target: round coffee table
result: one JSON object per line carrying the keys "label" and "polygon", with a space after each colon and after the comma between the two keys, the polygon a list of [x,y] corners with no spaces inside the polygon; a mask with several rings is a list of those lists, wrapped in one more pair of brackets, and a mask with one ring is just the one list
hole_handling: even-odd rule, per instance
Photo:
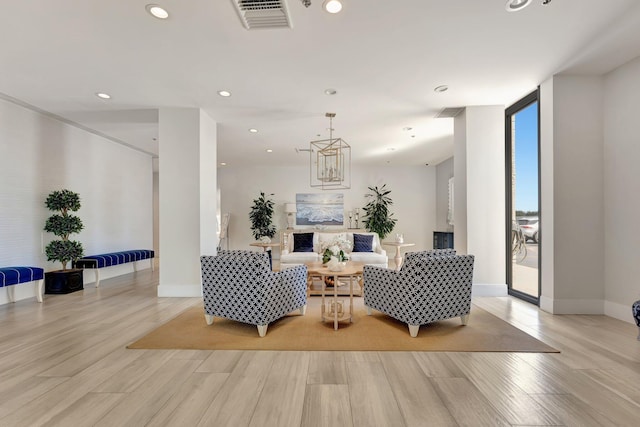
{"label": "round coffee table", "polygon": [[[318,267],[314,266],[308,267],[308,274],[321,277],[321,284],[322,288],[321,315],[323,321],[332,318],[334,323],[334,329],[338,331],[338,321],[346,318],[347,313],[343,309],[342,313],[339,313],[338,306],[338,282],[339,278],[349,278],[349,311],[348,313],[349,321],[352,322],[353,305],[353,284],[363,273],[363,263],[355,262],[347,262],[343,271],[332,271],[321,265]],[[325,300],[327,287],[325,277],[333,277],[334,280],[333,293],[331,300],[333,310],[333,316],[329,317],[325,316],[326,309],[325,306]]]}

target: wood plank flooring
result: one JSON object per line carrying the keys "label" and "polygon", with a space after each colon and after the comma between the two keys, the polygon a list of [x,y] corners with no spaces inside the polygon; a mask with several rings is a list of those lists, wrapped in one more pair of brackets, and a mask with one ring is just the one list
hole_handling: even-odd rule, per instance
{"label": "wood plank flooring", "polygon": [[380,426],[635,426],[640,422],[640,347],[636,326],[603,316],[581,315],[552,316],[534,306],[512,298],[474,298],[473,303],[560,350],[559,354],[521,353],[374,352],[281,352],[170,350],[126,350],[126,345],[193,305],[201,304],[200,298],[157,298],[158,271],[146,270],[102,281],[99,290],[92,287],[69,295],[46,295],[44,304],[35,303],[35,298],[0,306],[0,426]]}

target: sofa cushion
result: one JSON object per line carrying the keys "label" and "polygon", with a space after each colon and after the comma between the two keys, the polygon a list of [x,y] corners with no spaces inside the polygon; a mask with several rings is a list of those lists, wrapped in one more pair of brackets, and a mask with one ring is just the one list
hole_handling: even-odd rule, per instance
{"label": "sofa cushion", "polygon": [[353,233],[353,252],[373,252],[373,235],[369,235],[357,234]]}
{"label": "sofa cushion", "polygon": [[313,239],[314,233],[293,233],[293,252],[313,252]]}

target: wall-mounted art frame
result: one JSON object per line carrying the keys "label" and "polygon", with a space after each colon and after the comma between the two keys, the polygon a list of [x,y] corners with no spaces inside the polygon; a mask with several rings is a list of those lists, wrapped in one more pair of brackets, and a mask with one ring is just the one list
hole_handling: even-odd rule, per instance
{"label": "wall-mounted art frame", "polygon": [[296,225],[301,226],[307,225],[316,226],[344,226],[344,197],[343,193],[298,193],[296,196]]}

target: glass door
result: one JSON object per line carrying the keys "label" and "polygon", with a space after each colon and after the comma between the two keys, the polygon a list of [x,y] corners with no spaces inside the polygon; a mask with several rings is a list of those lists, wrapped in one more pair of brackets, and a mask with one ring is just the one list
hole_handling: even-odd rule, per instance
{"label": "glass door", "polygon": [[506,109],[506,142],[507,232],[507,281],[509,294],[539,305],[540,287],[540,259],[539,255],[541,232],[540,227],[539,184],[539,95],[537,90]]}

